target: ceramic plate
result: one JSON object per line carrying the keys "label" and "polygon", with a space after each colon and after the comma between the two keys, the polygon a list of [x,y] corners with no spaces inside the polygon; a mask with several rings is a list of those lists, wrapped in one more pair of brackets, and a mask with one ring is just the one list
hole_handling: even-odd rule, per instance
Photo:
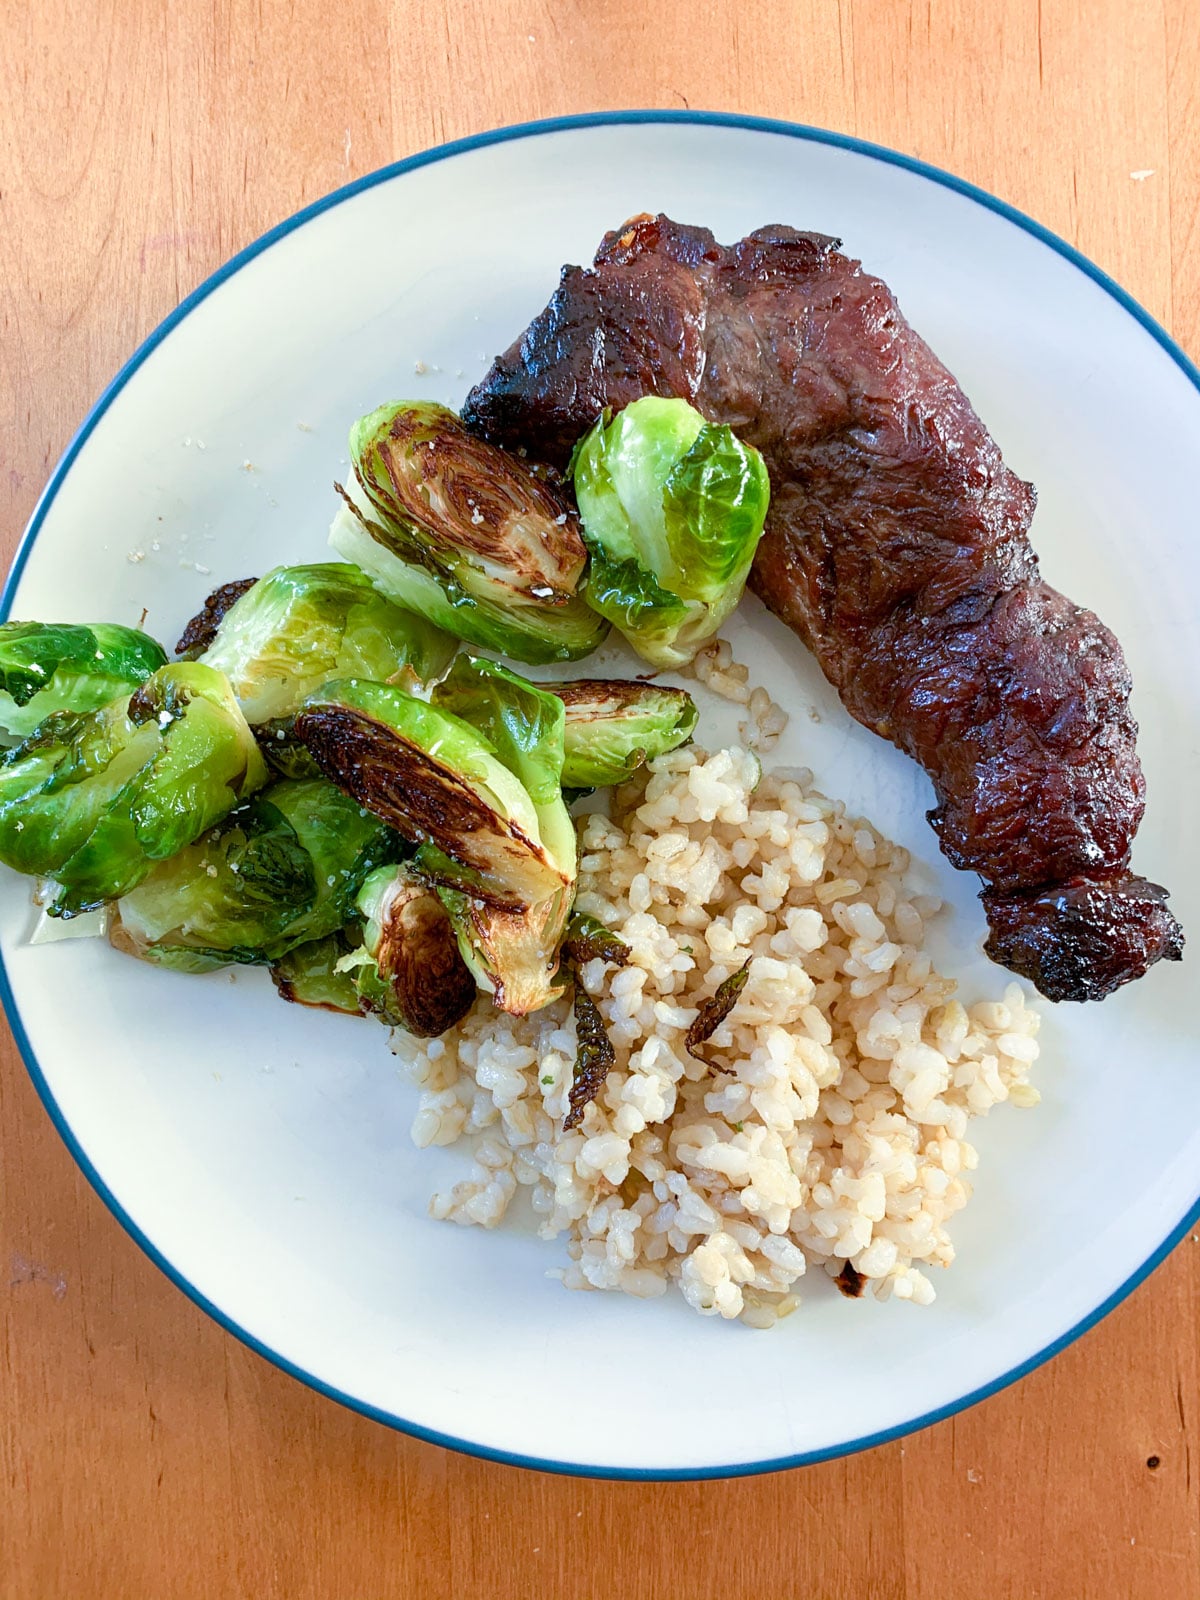
{"label": "ceramic plate", "polygon": [[[77,1159],[124,1226],[187,1293],[244,1341],[316,1388],[411,1433],[500,1459],[596,1475],[700,1476],[755,1471],[854,1450],[947,1414],[1022,1374],[1094,1321],[1147,1272],[1193,1220],[1200,1169],[1200,1090],[1189,965],[1163,966],[1099,1006],[1046,1006],[1038,1109],[998,1109],[973,1135],[981,1154],[975,1198],[953,1227],[959,1254],[932,1307],[845,1301],[812,1273],[800,1312],[767,1334],[695,1316],[678,1300],[571,1294],[545,1275],[563,1256],[521,1224],[487,1233],[430,1221],[425,1202],[470,1159],[410,1146],[416,1091],[399,1077],[382,1028],[280,1004],[261,972],[185,977],[143,967],[94,940],[31,948],[28,885],[8,875],[0,886],[0,932],[10,1017],[42,1098]],[[1200,458],[1200,375],[1155,324],[1096,269],[1032,222],[957,180],[887,151],[816,131],[731,117],[637,112],[528,126],[449,145],[365,178],[274,229],[193,293],[130,361],[90,414],[39,503],[3,603],[14,617],[138,622],[169,643],[210,585],[288,560],[322,559],[349,422],[384,399],[407,393],[459,404],[490,361],[545,302],[563,262],[588,261],[603,232],[635,211],[660,209],[731,239],[772,220],[835,234],[894,288],[909,318],[955,372],[1016,470],[1040,488],[1034,535],[1048,579],[1100,612],[1121,637],[1132,668],[1150,801],[1134,864],[1171,888],[1183,925],[1197,930],[1197,706],[1200,699],[1194,463]],[[975,881],[944,864],[924,819],[929,787],[916,767],[848,719],[798,642],[749,601],[735,620],[736,651],[796,714],[777,759],[813,766],[819,784],[908,845],[947,904],[936,951],[969,998],[1002,992],[1006,976],[983,959]]]}

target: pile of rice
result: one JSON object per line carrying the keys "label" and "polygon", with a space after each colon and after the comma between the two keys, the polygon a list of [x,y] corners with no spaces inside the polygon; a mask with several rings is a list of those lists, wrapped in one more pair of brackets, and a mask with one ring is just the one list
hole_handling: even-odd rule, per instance
{"label": "pile of rice", "polygon": [[[657,1296],[673,1282],[693,1309],[766,1327],[796,1307],[795,1287],[811,1264],[837,1277],[849,1261],[873,1293],[928,1304],[935,1292],[924,1269],[953,1260],[948,1221],[967,1201],[977,1153],[967,1140],[968,1122],[1001,1101],[1032,1106],[1038,1018],[1011,984],[1002,1001],[963,1006],[922,949],[926,923],[938,906],[907,887],[908,854],[813,790],[808,771],[763,775],[757,756],[740,746],[708,753],[693,745],[654,761],[643,788],[615,794],[612,815],[581,818],[579,906],[619,934],[633,954],[623,970],[591,961],[580,976],[605,1018],[618,1060],[579,1128],[562,1132],[575,1060],[575,1029],[567,1000],[527,1018],[507,1017],[482,1000],[459,1028],[433,1042],[396,1035],[395,1047],[424,1089],[412,1134],[421,1147],[478,1135],[473,1173],[430,1203],[434,1217],[495,1227],[520,1187],[527,1187],[543,1238],[564,1238],[566,1262],[556,1273],[567,1286]],[[683,1040],[700,1002],[749,960],[748,981],[728,1017],[694,1059]]]}

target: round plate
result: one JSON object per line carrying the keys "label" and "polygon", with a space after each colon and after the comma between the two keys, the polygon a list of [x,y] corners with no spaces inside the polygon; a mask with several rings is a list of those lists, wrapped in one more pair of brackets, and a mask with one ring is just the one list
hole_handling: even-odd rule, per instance
{"label": "round plate", "polygon": [[[959,1255],[932,1307],[845,1301],[811,1273],[800,1313],[767,1334],[694,1316],[675,1295],[654,1302],[569,1293],[543,1275],[563,1254],[518,1224],[487,1233],[430,1221],[425,1202],[469,1157],[410,1146],[416,1092],[398,1076],[384,1031],[365,1022],[282,1006],[258,971],[187,978],[141,966],[96,941],[29,947],[29,885],[9,876],[0,887],[0,931],[9,1015],[40,1093],[77,1160],[125,1227],[189,1295],[248,1344],[318,1389],[414,1434],[501,1459],[594,1475],[685,1477],[757,1471],[858,1449],[949,1413],[1022,1374],[1094,1321],[1151,1268],[1193,1219],[1200,1166],[1200,1098],[1187,967],[1162,967],[1099,1006],[1046,1006],[1038,1110],[1000,1109],[972,1135],[981,1155],[975,1198],[953,1229]],[[604,231],[635,211],[660,209],[731,239],[772,220],[835,234],[893,287],[910,319],[956,373],[1015,468],[1041,490],[1034,535],[1048,578],[1100,612],[1123,640],[1133,671],[1151,804],[1135,850],[1138,869],[1172,887],[1183,924],[1196,927],[1197,638],[1194,463],[1200,458],[1200,376],[1164,333],[1101,273],[1041,228],[966,184],[891,152],[812,130],[731,117],[651,112],[580,118],[516,128],[440,148],[363,179],[276,228],[193,293],[129,362],[87,419],[38,505],[3,602],[6,614],[57,620],[139,620],[169,644],[210,585],[288,560],[321,559],[350,421],[386,398],[408,393],[456,403],[548,297],[562,263],[588,260]],[[914,765],[849,720],[795,639],[749,601],[735,619],[735,650],[796,714],[777,759],[813,766],[818,782],[910,847],[949,904],[936,951],[969,998],[1002,992],[1006,975],[983,960],[976,883],[942,862],[924,818],[929,786]]]}

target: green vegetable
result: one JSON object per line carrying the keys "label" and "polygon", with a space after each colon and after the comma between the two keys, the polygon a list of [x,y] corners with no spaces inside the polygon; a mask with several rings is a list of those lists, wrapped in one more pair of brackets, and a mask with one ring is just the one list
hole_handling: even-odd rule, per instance
{"label": "green vegetable", "polygon": [[599,1008],[580,982],[576,981],[574,992],[574,1012],[577,1036],[577,1056],[568,1097],[569,1109],[563,1124],[564,1131],[570,1131],[582,1122],[586,1108],[598,1095],[616,1059],[614,1048],[608,1036]]}
{"label": "green vegetable", "polygon": [[684,400],[648,397],[635,401],[613,418],[601,418],[575,449],[571,469],[591,564],[586,590],[589,604],[618,628],[645,659],[660,667],[686,663],[734,609],[742,594],[767,512],[770,482],[761,456],[724,426],[710,424]]}
{"label": "green vegetable", "polygon": [[342,931],[304,943],[285,953],[271,964],[270,975],[281,997],[289,1001],[318,1008],[362,1016],[364,1008],[352,974],[338,967],[353,948],[346,932]]}
{"label": "green vegetable", "polygon": [[[416,864],[449,911],[464,959],[503,1009],[526,1011],[545,1004],[556,994],[557,950],[572,897],[575,873],[574,833],[555,785],[561,766],[561,704],[501,668],[475,663],[453,676],[447,696],[475,708],[485,729],[475,727],[441,705],[421,702],[398,688],[352,680],[329,684],[312,696],[296,720],[296,731],[329,777],[419,848]],[[519,774],[533,785],[536,801]]]}
{"label": "green vegetable", "polygon": [[694,729],[698,713],[692,697],[684,690],[631,681],[582,680],[545,686],[563,701],[565,708],[563,782],[567,787],[586,790],[625,782],[642,764],[688,741]]}
{"label": "green vegetable", "polygon": [[604,638],[608,626],[578,595],[587,557],[574,510],[549,481],[521,457],[496,448],[467,431],[453,411],[431,402],[394,402],[357,421],[349,439],[354,475],[342,493],[344,504],[331,529],[330,541],[337,553],[358,564],[389,598],[467,642],[530,662],[569,660],[589,654]]}
{"label": "green vegetable", "polygon": [[55,712],[87,713],[107,704],[122,693],[128,695],[168,660],[164,650],[152,639],[138,630],[111,624],[90,625],[48,624],[10,621],[0,624],[0,732],[20,740],[32,733],[44,718]]}
{"label": "green vegetable", "polygon": [[475,981],[460,952],[456,933],[438,895],[410,866],[378,869],[365,880],[358,897],[358,910],[365,920],[363,949],[344,960],[342,969],[353,978],[362,1004],[391,1026],[400,1026],[420,1037],[436,1037],[463,1018],[473,1005],[477,993]]}
{"label": "green vegetable", "polygon": [[60,887],[50,912],[70,916],[128,892],[149,874],[154,862],[171,857],[223,817],[266,780],[266,770],[252,734],[223,675],[200,663],[178,663],[160,668],[132,694],[89,713],[55,712],[0,765],[0,860],[19,871],[53,878]]}
{"label": "green vegetable", "polygon": [[366,875],[379,865],[394,860],[401,841],[369,813],[324,778],[274,784],[230,816],[223,824],[160,865],[116,905],[109,938],[118,948],[160,965],[195,973],[235,963],[274,963],[297,946],[335,934],[354,912],[355,899]]}
{"label": "green vegetable", "polygon": [[358,676],[414,686],[442,675],[458,647],[453,639],[430,622],[388,601],[357,567],[340,562],[276,568],[254,583],[222,616],[213,642],[199,659],[227,674],[249,722],[259,724],[295,713],[308,694],[331,678]]}
{"label": "green vegetable", "polygon": [[576,966],[598,958],[613,966],[624,967],[632,957],[630,947],[597,918],[576,909],[571,913],[563,946],[563,956]]}
{"label": "green vegetable", "polygon": [[535,805],[540,838],[558,864],[574,871],[575,835],[562,793],[567,715],[562,697],[545,686],[535,685],[492,660],[461,654],[445,679],[434,689],[430,703],[459,717],[481,733],[498,756],[520,782]]}

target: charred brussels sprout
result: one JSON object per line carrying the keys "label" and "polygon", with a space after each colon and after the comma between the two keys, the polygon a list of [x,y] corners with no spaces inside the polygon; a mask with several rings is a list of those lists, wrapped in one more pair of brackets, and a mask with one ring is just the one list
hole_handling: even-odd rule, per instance
{"label": "charred brussels sprout", "polygon": [[[562,703],[492,663],[466,663],[439,687],[440,704],[426,704],[394,687],[353,681],[325,685],[296,718],[296,730],[328,776],[420,848],[416,862],[427,881],[435,883],[454,924],[465,961],[503,1009],[528,1012],[556,996],[557,950],[571,902],[575,873],[574,833],[560,794]],[[447,699],[473,711],[477,727],[445,707]]]}
{"label": "charred brussels sprout", "polygon": [[294,713],[312,690],[331,678],[353,676],[398,681],[410,688],[442,675],[457,648],[456,641],[429,622],[385,599],[357,567],[340,562],[276,568],[251,585],[221,616],[214,638],[200,659],[227,675],[249,722],[256,725]]}
{"label": "charred brussels sprout", "polygon": [[575,449],[571,469],[591,562],[587,585],[588,602],[619,629],[644,658],[660,668],[686,663],[739,603],[769,505],[769,479],[761,454],[738,439],[727,426],[711,425],[684,400],[646,397],[630,404],[613,419],[601,418]]}
{"label": "charred brussels sprout", "polygon": [[325,779],[277,783],[232,814],[223,824],[160,865],[116,905],[108,934],[116,947],[156,964],[194,973],[236,963],[272,963],[299,945],[337,933],[353,913],[356,895],[367,873],[396,856],[400,843],[378,820]]}
{"label": "charred brussels sprout", "polygon": [[109,624],[92,625],[50,624],[11,621],[0,624],[0,732],[18,740],[28,737],[48,715],[58,712],[87,713],[133,691],[168,660],[164,650],[140,630]]}
{"label": "charred brussels sprout", "polygon": [[179,663],[160,668],[131,696],[84,715],[61,711],[46,719],[29,739],[9,753],[0,769],[0,860],[19,871],[53,878],[59,887],[51,913],[70,916],[128,892],[145,878],[155,862],[173,856],[264,783],[267,772],[251,732],[223,675],[199,663]]}
{"label": "charred brussels sprout", "polygon": [[468,432],[453,412],[432,402],[400,402],[383,406],[356,423],[349,438],[354,475],[342,493],[344,504],[329,534],[334,550],[366,571],[384,594],[459,638],[530,663],[575,659],[591,652],[607,634],[608,624],[578,595],[587,557],[574,509],[555,487],[520,457],[490,445]]}
{"label": "charred brussels sprout", "polygon": [[436,892],[412,868],[404,865],[372,872],[358,893],[358,909],[365,922],[363,948],[344,959],[342,969],[354,979],[362,1005],[391,1026],[400,1026],[418,1037],[436,1037],[462,1019],[473,1005],[477,992],[475,980],[463,959],[454,927]]}
{"label": "charred brussels sprout", "polygon": [[690,694],[680,689],[628,681],[581,680],[547,686],[565,705],[563,783],[567,788],[587,790],[625,782],[642,764],[686,742],[692,736],[698,713]]}

